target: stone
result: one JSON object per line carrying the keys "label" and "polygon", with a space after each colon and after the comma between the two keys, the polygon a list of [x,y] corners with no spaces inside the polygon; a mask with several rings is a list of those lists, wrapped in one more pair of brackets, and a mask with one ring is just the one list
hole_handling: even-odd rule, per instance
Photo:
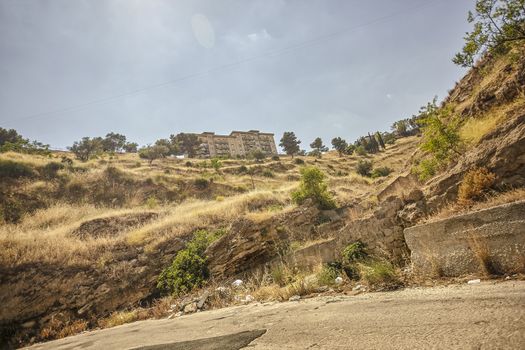
{"label": "stone", "polygon": [[193,302],[188,304],[184,307],[184,313],[193,313],[197,311],[197,303]]}
{"label": "stone", "polygon": [[338,276],[338,277],[335,278],[335,283],[338,284],[338,285],[343,283],[343,279],[342,278]]}
{"label": "stone", "polygon": [[466,283],[470,285],[477,284],[481,283],[481,280],[479,279],[472,279],[474,280],[470,280]]}
{"label": "stone", "polygon": [[298,301],[302,298],[298,295],[295,295],[291,297],[287,300],[292,302],[294,301]]}
{"label": "stone", "polygon": [[243,285],[243,281],[239,279],[236,280],[232,282],[232,286],[237,288]]}
{"label": "stone", "polygon": [[204,306],[206,302],[209,297],[209,292],[206,291],[199,299],[196,304],[198,309],[202,309]]}

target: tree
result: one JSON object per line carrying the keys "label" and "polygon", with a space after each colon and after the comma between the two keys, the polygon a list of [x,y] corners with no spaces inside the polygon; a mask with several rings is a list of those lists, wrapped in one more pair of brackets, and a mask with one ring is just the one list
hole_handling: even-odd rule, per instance
{"label": "tree", "polygon": [[163,158],[170,154],[170,151],[168,147],[164,145],[154,145],[152,146],[148,146],[144,147],[139,150],[139,157],[143,159],[148,159],[150,166],[154,160],[158,159]]}
{"label": "tree", "polygon": [[434,175],[439,168],[444,166],[454,158],[462,154],[463,145],[459,133],[459,118],[452,115],[451,107],[439,108],[436,105],[436,97],[434,100],[421,109],[422,113],[419,122],[422,128],[423,136],[419,148],[427,153],[427,157],[421,160],[415,170],[418,174],[421,180],[425,180]]}
{"label": "tree", "polygon": [[178,154],[179,150],[179,147],[177,143],[172,142],[172,140],[164,139],[160,139],[155,142],[156,147],[157,146],[162,146],[166,147],[169,151],[168,152],[165,156]]}
{"label": "tree", "polygon": [[403,137],[408,136],[407,130],[408,132],[408,125],[406,121],[407,120],[400,120],[395,122],[394,122],[391,128],[399,137]]}
{"label": "tree", "polygon": [[189,158],[194,158],[201,143],[198,138],[197,134],[183,133],[178,133],[180,134],[170,136],[171,143],[178,146],[178,152],[182,152],[183,154],[187,154]]}
{"label": "tree", "polygon": [[465,67],[472,67],[477,59],[486,53],[499,52],[503,52],[509,49],[513,43],[517,43],[522,46],[525,41],[525,0],[476,0],[475,13],[469,11],[467,19],[469,23],[473,23],[473,28],[471,32],[467,32],[464,38],[465,43],[461,51],[454,56],[453,62],[458,65]]}
{"label": "tree", "polygon": [[96,137],[92,138],[88,137],[84,137],[79,141],[74,142],[72,146],[67,148],[72,152],[73,152],[78,159],[83,162],[87,161],[96,155],[103,151],[103,139],[100,137]]}
{"label": "tree", "polygon": [[319,137],[317,137],[310,145],[310,146],[314,151],[313,150],[312,154],[319,158],[321,157],[322,153],[328,151],[328,149],[327,147],[323,145],[322,139]]}
{"label": "tree", "polygon": [[266,154],[262,151],[258,149],[257,149],[252,152],[251,152],[249,156],[254,159],[259,163],[263,161],[266,157]]}
{"label": "tree", "polygon": [[342,155],[346,153],[348,146],[348,145],[346,141],[340,137],[335,137],[337,138],[332,139],[331,143],[333,147],[339,154],[339,156],[344,156]]}
{"label": "tree", "polygon": [[10,151],[14,152],[35,154],[48,155],[49,153],[49,145],[47,145],[37,141],[31,141],[22,137],[17,131],[13,129],[8,129],[0,128],[0,153]]}
{"label": "tree", "polygon": [[22,136],[18,134],[17,130],[11,129],[5,129],[0,127],[0,147],[7,143],[11,143],[14,144],[20,142],[24,140]]}
{"label": "tree", "polygon": [[381,134],[380,132],[376,132],[375,137],[376,140],[380,146],[383,150],[387,148],[386,147]]}
{"label": "tree", "polygon": [[106,152],[121,152],[126,144],[126,136],[125,136],[121,134],[111,132],[107,134],[106,135],[102,142],[103,151]]}
{"label": "tree", "polygon": [[301,181],[298,189],[292,193],[292,200],[299,205],[304,203],[308,199],[313,200],[315,204],[317,204],[320,209],[333,209],[336,205],[332,195],[328,192],[326,183],[325,182],[325,175],[319,168],[311,166],[313,167],[305,167],[301,169]]}
{"label": "tree", "polygon": [[280,142],[279,146],[283,148],[283,149],[287,155],[291,155],[293,159],[294,154],[298,154],[300,150],[299,145],[302,141],[298,140],[294,132],[284,132],[284,133],[280,141]]}
{"label": "tree", "polygon": [[379,145],[375,138],[370,135],[370,133],[368,133],[368,137],[367,150],[369,153],[375,153],[379,152]]}
{"label": "tree", "polygon": [[138,148],[138,144],[134,142],[129,142],[124,145],[124,151],[127,153],[137,153]]}

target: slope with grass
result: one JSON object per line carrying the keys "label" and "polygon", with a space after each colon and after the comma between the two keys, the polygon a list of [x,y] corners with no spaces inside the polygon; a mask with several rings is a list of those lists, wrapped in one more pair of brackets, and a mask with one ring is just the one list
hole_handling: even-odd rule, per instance
{"label": "slope with grass", "polygon": [[[157,277],[198,230],[223,230],[246,236],[238,228],[243,219],[253,223],[263,232],[288,228],[283,244],[318,239],[318,227],[326,227],[323,211],[314,210],[312,215],[305,215],[305,207],[292,204],[291,193],[298,184],[300,170],[306,166],[316,166],[326,174],[328,187],[341,211],[351,207],[368,210],[376,205],[375,195],[378,189],[402,171],[418,138],[414,137],[400,140],[380,154],[365,157],[357,156],[338,157],[333,151],[320,158],[302,157],[303,163],[288,157],[260,162],[244,160],[223,160],[219,171],[212,169],[208,160],[165,159],[156,161],[150,166],[135,155],[117,155],[83,163],[74,160],[71,164],[61,161],[64,153],[54,154],[50,157],[12,153],[0,154],[1,184],[3,223],[0,227],[0,302],[4,305],[1,317],[2,336],[24,342],[51,339],[84,329],[105,325],[103,319],[113,312],[142,304],[151,304],[159,295]],[[354,167],[361,159],[369,159],[376,166],[388,165],[393,171],[388,177],[374,179],[357,175]],[[260,245],[255,244],[254,255],[247,254],[246,267],[273,259],[277,251],[258,251]],[[247,246],[240,244],[239,249],[245,253]],[[237,265],[233,271],[248,270]],[[324,234],[334,235],[335,229]]]}

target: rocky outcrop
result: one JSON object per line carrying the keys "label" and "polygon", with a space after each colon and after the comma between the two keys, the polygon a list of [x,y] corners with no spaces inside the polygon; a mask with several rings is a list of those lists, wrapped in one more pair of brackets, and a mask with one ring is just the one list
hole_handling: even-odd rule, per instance
{"label": "rocky outcrop", "polygon": [[411,252],[411,260],[415,271],[426,275],[455,276],[473,273],[499,274],[525,271],[525,201],[520,201],[449,218],[435,222],[416,226],[405,229],[404,233],[407,245]]}
{"label": "rocky outcrop", "polygon": [[456,199],[459,185],[464,175],[467,171],[476,167],[485,167],[496,175],[495,186],[502,188],[525,187],[525,110],[516,116],[506,121],[495,130],[484,137],[478,146],[473,148],[463,155],[454,166],[430,181],[427,186],[428,205],[432,211]]}
{"label": "rocky outcrop", "polygon": [[44,264],[32,265],[21,265],[14,267],[0,267],[0,344],[9,339],[17,339],[27,343],[31,337],[38,335],[40,331],[51,324],[64,326],[76,320],[86,320],[93,326],[97,326],[97,320],[107,316],[112,312],[126,307],[135,306],[156,293],[156,279],[161,270],[171,262],[178,251],[184,247],[188,237],[179,237],[147,252],[142,248],[123,243],[113,246],[111,252],[100,251],[101,256],[106,253],[112,257],[112,261],[103,261],[96,265],[71,265],[59,267]]}
{"label": "rocky outcrop", "polygon": [[289,245],[291,241],[307,241],[331,238],[345,224],[344,215],[344,210],[330,210],[322,211],[309,203],[290,212],[279,214],[262,221],[258,222],[245,218],[241,218],[233,223],[228,233],[210,246],[205,253],[208,257],[210,271],[215,278],[222,278],[240,274],[257,269],[277,258],[280,259],[289,253]]}

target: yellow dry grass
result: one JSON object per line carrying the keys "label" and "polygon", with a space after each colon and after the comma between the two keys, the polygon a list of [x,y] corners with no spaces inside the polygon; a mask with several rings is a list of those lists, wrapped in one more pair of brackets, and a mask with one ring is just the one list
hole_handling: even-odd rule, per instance
{"label": "yellow dry grass", "polygon": [[525,108],[525,98],[519,96],[513,103],[495,107],[486,112],[484,115],[477,118],[471,118],[466,121],[459,131],[461,139],[468,144],[472,146],[478,144],[483,137],[493,130],[503,121],[507,118],[511,111]]}

